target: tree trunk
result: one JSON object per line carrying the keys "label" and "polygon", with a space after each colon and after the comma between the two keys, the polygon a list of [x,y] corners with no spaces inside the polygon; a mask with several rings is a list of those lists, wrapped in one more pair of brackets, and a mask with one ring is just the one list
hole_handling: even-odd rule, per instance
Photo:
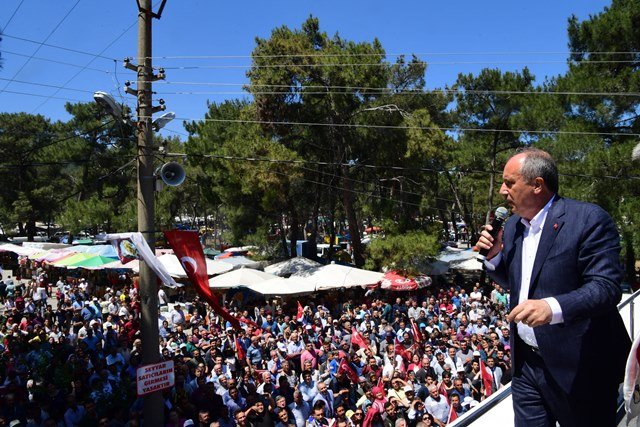
{"label": "tree trunk", "polygon": [[291,216],[290,233],[290,258],[297,256],[297,241],[299,233],[299,221],[296,209],[291,202],[290,205]]}
{"label": "tree trunk", "polygon": [[348,166],[342,166],[343,186],[343,204],[347,217],[351,243],[353,254],[353,260],[356,267],[362,267],[364,264],[364,258],[360,235],[360,230],[354,205],[353,196],[353,192],[351,182],[349,178]]}
{"label": "tree trunk", "polygon": [[497,150],[497,146],[499,141],[499,137],[498,133],[495,133],[494,136],[492,148],[492,153],[490,161],[490,169],[489,190],[487,202],[488,208],[485,220],[486,225],[489,222],[493,208],[494,189],[495,183],[496,162]]}
{"label": "tree trunk", "polygon": [[280,233],[281,243],[284,257],[288,259],[289,258],[291,257],[287,247],[285,226],[282,220],[282,215],[279,216]]}

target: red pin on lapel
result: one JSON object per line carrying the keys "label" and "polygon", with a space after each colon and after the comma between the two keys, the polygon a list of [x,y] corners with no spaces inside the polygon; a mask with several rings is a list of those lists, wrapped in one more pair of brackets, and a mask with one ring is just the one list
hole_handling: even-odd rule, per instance
{"label": "red pin on lapel", "polygon": [[558,224],[556,223],[555,222],[553,226],[554,230],[558,230]]}

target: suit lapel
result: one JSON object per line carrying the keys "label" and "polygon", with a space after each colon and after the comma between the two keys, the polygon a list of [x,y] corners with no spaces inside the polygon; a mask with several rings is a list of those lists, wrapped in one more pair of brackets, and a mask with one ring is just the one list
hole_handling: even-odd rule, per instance
{"label": "suit lapel", "polygon": [[513,273],[512,271],[513,279],[510,294],[512,295],[511,302],[512,310],[518,303],[518,296],[520,292],[522,272],[522,252],[523,234],[525,227],[519,219],[515,226],[515,230],[513,256],[509,264],[513,266]]}
{"label": "suit lapel", "polygon": [[547,215],[537,251],[532,272],[529,293],[530,298],[537,283],[537,278],[552,246],[558,234],[564,223],[564,202],[560,197],[556,195],[555,200],[551,206]]}

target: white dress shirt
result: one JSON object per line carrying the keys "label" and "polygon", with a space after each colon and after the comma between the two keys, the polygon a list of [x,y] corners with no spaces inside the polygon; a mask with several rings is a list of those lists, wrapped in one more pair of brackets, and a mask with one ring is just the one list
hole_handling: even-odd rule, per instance
{"label": "white dress shirt", "polygon": [[[522,256],[521,260],[522,264],[520,290],[517,301],[520,303],[529,299],[529,292],[533,268],[542,232],[548,212],[555,197],[552,197],[542,209],[529,221],[523,218],[520,220],[525,227],[523,234],[522,251]],[[518,335],[525,343],[533,347],[538,347],[533,328],[518,321],[517,326]],[[563,319],[561,307],[554,297],[542,298],[548,303],[552,311],[552,317],[551,324],[563,323]],[[485,263],[489,270],[494,270],[501,260],[501,252],[495,257]]]}

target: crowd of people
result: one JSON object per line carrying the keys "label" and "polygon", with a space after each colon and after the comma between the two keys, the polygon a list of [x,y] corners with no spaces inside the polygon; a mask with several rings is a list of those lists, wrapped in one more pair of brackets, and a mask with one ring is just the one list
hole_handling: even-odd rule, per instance
{"label": "crowd of people", "polygon": [[[173,360],[175,369],[175,386],[161,391],[166,427],[201,426],[444,426],[510,381],[509,329],[505,319],[509,295],[497,285],[483,287],[473,281],[467,286],[432,287],[390,298],[385,291],[348,290],[290,300],[263,300],[258,304],[242,304],[233,298],[225,307],[244,322],[236,329],[213,313],[196,296],[190,301],[173,303],[160,288],[158,318],[160,340],[158,348],[162,360]],[[136,370],[141,365],[140,304],[136,286],[125,282],[113,287],[102,287],[83,279],[49,278],[46,270],[39,269],[32,279],[0,284],[0,296],[4,310],[0,319],[0,426],[134,426],[143,424],[142,398],[136,395]]]}

